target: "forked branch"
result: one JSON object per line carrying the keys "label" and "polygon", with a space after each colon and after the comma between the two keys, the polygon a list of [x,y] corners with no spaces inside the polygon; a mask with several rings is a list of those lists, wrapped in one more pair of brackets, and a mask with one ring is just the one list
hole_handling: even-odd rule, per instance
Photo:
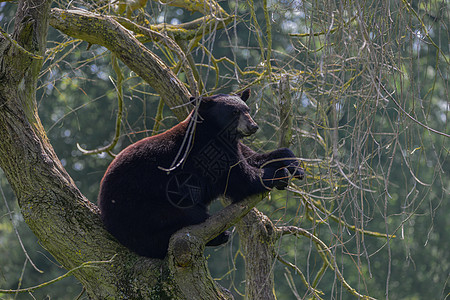
{"label": "forked branch", "polygon": [[226,207],[209,218],[203,223],[196,225],[186,227],[173,234],[170,240],[168,251],[169,267],[173,275],[174,280],[186,299],[233,299],[232,295],[213,280],[208,270],[206,260],[203,254],[205,244],[225,230],[233,225],[241,219],[260,201],[264,198],[266,194],[261,194],[250,197],[238,203],[231,204]]}

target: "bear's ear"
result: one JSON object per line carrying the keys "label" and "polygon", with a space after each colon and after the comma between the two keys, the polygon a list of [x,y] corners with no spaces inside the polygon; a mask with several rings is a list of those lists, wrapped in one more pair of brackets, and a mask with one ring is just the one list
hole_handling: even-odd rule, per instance
{"label": "bear's ear", "polygon": [[211,97],[200,97],[200,108],[203,109],[207,109],[211,107],[214,103],[214,102]]}
{"label": "bear's ear", "polygon": [[192,105],[197,105],[197,103],[200,104],[207,102],[207,98],[201,97],[202,96],[198,97],[195,97],[191,96],[190,99],[189,103],[194,104]]}
{"label": "bear's ear", "polygon": [[245,103],[246,101],[250,96],[250,89],[247,89],[245,90],[239,94],[240,97]]}

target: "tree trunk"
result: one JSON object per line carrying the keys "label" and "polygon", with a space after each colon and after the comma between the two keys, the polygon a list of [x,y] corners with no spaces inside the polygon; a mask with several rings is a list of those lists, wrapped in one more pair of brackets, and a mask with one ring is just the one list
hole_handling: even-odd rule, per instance
{"label": "tree trunk", "polygon": [[[90,297],[96,299],[114,298],[119,293],[127,293],[131,290],[137,295],[143,295],[147,292],[141,287],[154,286],[163,266],[161,261],[146,260],[133,254],[113,240],[109,234],[104,230],[96,207],[84,198],[62,166],[47,138],[38,116],[35,95],[37,79],[42,63],[40,56],[44,55],[51,1],[45,0],[19,1],[12,40],[0,36],[0,141],[0,165],[16,195],[25,221],[46,249],[68,270],[77,268],[73,273],[84,285]],[[143,284],[136,285],[135,277]]]}
{"label": "tree trunk", "polygon": [[237,225],[237,229],[240,239],[241,247],[244,254],[246,278],[246,289],[245,294],[248,299],[266,299],[264,300],[276,299],[274,288],[273,266],[274,249],[276,233],[273,225],[269,218],[260,212],[254,207]]}

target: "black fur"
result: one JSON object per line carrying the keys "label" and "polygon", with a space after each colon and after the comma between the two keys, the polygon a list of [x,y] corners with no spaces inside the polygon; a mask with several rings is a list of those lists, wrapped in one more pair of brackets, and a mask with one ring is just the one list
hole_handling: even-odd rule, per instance
{"label": "black fur", "polygon": [[[183,227],[204,222],[208,217],[208,204],[223,193],[235,202],[273,188],[284,189],[290,176],[302,178],[304,174],[292,152],[287,147],[263,154],[258,154],[240,142],[241,137],[255,133],[259,126],[250,118],[248,106],[244,102],[250,96],[247,90],[239,96],[227,95],[218,95],[201,99],[198,111],[193,111],[186,120],[161,134],[143,139],[127,147],[114,159],[102,179],[99,196],[99,205],[103,221],[108,231],[127,247],[143,257],[164,258],[167,252],[168,242],[172,234]],[[223,244],[228,240],[229,232],[225,231],[206,245],[213,246]],[[195,124],[195,132],[189,129]]]}

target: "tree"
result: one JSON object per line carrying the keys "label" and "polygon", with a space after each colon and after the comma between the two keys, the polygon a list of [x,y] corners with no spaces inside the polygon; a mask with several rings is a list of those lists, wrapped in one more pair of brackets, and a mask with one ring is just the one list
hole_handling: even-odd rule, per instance
{"label": "tree", "polygon": [[[425,24],[416,11],[420,9],[437,18],[445,18],[436,7],[416,7],[400,2],[391,7],[387,2],[361,8],[358,3],[337,5],[331,2],[293,3],[304,7],[296,8],[273,4],[247,2],[251,31],[246,47],[232,47],[232,57],[214,55],[206,46],[217,33],[239,19],[226,11],[241,13],[243,7],[237,4],[226,9],[211,1],[171,1],[166,4],[194,12],[194,20],[176,25],[150,23],[146,14],[135,12],[145,4],[137,2],[125,7],[121,1],[115,14],[108,3],[83,4],[90,10],[50,9],[51,1],[19,1],[13,34],[4,33],[0,40],[0,164],[17,197],[24,219],[47,250],[82,283],[90,298],[206,298],[231,298],[231,294],[212,280],[203,255],[204,243],[242,218],[263,196],[249,199],[240,205],[229,205],[204,224],[184,229],[173,236],[166,261],[150,260],[134,255],[114,241],[102,227],[96,207],[83,196],[55,154],[39,118],[36,96],[39,74],[45,58],[56,54],[57,48],[46,54],[47,24],[73,38],[107,48],[111,53],[119,101],[115,136],[110,144],[93,151],[80,150],[87,153],[112,152],[122,129],[123,76],[118,60],[146,81],[162,99],[155,120],[154,132],[158,131],[163,105],[167,105],[179,121],[189,112],[188,96],[208,93],[225,85],[262,86],[263,94],[282,96],[283,105],[276,116],[271,112],[277,103],[260,105],[267,117],[266,126],[280,134],[279,143],[286,145],[301,136],[305,141],[294,145],[309,155],[305,160],[310,179],[301,187],[290,185],[300,204],[286,204],[285,212],[294,211],[296,226],[276,226],[258,210],[253,210],[237,225],[246,265],[246,295],[250,298],[274,299],[274,258],[294,271],[305,285],[307,294],[321,298],[318,286],[328,268],[335,281],[331,288],[340,286],[361,297],[369,289],[364,276],[371,273],[367,236],[378,236],[384,240],[391,261],[392,230],[398,231],[417,211],[427,194],[436,190],[415,188],[424,181],[415,174],[425,161],[412,155],[429,141],[433,146],[444,145],[448,136],[429,116],[430,108],[441,104],[432,96],[435,84],[429,88],[428,109],[421,105],[420,109],[405,96],[396,97],[389,91],[394,88],[384,77],[391,78],[399,91],[414,86],[414,73],[408,68],[408,80],[398,72],[404,65],[393,53],[402,51],[403,30],[391,33],[390,17],[413,28],[405,16],[416,16],[417,24]],[[318,262],[313,275],[304,275],[299,265],[289,262],[292,256],[276,246],[288,235],[305,236],[317,250],[314,254]],[[411,184],[407,178],[403,183],[410,188],[405,207],[400,221],[391,216],[389,201],[398,202],[401,198],[390,183],[393,177],[406,177],[405,173],[414,176]],[[446,153],[430,150],[437,167],[430,177],[434,186],[439,182],[444,196]],[[347,264],[352,257],[347,252],[355,254],[357,268],[366,268],[361,259],[366,256],[369,270],[352,273],[349,280],[359,285],[357,291],[348,284],[338,263]],[[436,73],[448,71],[448,60],[440,47],[436,47]],[[277,35],[285,25],[308,33],[291,33],[292,44]],[[383,234],[368,230],[368,221],[378,209],[383,220],[372,226]],[[307,115],[298,112],[299,107],[288,105],[292,96],[307,111]],[[230,45],[241,45],[240,35],[228,37]],[[419,148],[407,126],[420,133]],[[286,272],[288,283],[296,296],[295,280]],[[164,60],[143,43],[154,43]],[[389,262],[386,283],[386,294],[388,298],[391,268]],[[432,46],[437,44],[424,28],[422,32]],[[272,45],[293,47],[293,52],[282,51]],[[398,18],[392,17],[392,7],[402,12]],[[309,124],[308,130],[300,129],[299,120]],[[445,75],[435,75],[434,81],[440,84]],[[297,26],[286,22],[274,22],[277,18],[289,20]],[[293,12],[309,12],[305,18]],[[395,169],[402,161],[407,167]],[[272,193],[274,199],[285,195]],[[234,24],[236,33],[240,25]],[[214,71],[216,76],[207,76]]]}
{"label": "tree", "polygon": [[[109,48],[133,69],[147,79],[171,107],[182,106],[173,111],[181,119],[187,115],[187,111],[181,104],[186,103],[189,93],[173,74],[153,54],[142,47],[140,43],[114,20],[84,12],[66,12],[55,9],[50,17],[50,1],[23,1],[19,4],[14,33],[11,39],[6,35],[2,38],[4,67],[2,71],[2,167],[18,198],[25,220],[47,249],[82,282],[90,297],[100,299],[124,297],[137,298],[148,298],[156,293],[169,298],[192,298],[194,294],[204,299],[219,298],[229,298],[228,294],[215,285],[208,273],[201,249],[204,243],[231,225],[251,207],[252,202],[230,206],[231,213],[227,211],[216,217],[222,222],[200,228],[198,236],[192,228],[191,234],[197,241],[187,240],[185,231],[181,240],[174,239],[170,259],[164,261],[146,260],[130,253],[111,239],[101,226],[96,207],[83,197],[60,163],[47,138],[38,116],[35,95],[37,80],[42,63],[47,33],[48,16],[55,27],[93,43],[99,43]],[[94,23],[101,27],[92,32]]]}
{"label": "tree", "polygon": [[[193,293],[203,298],[228,298],[227,294],[222,291],[211,281],[206,268],[205,260],[201,258],[201,243],[217,235],[222,226],[229,227],[236,217],[227,220],[221,224],[207,227],[206,233],[201,229],[199,237],[192,231],[194,237],[203,239],[195,242],[184,238],[179,241],[175,239],[172,258],[164,262],[144,259],[130,253],[111,239],[102,227],[96,207],[83,197],[60,163],[49,142],[37,114],[35,91],[45,48],[51,1],[21,1],[17,10],[15,28],[12,38],[5,35],[2,39],[3,60],[1,101],[2,117],[2,167],[18,198],[25,220],[51,254],[80,280],[91,298],[102,299],[123,297],[136,298],[147,298],[156,293],[172,298],[188,298]],[[83,23],[73,35],[79,35],[90,42],[100,43],[113,49],[116,54],[149,81],[171,107],[187,102],[188,92],[170,71],[150,52],[140,47],[140,43],[125,30],[113,31],[121,28],[116,21],[82,12],[64,12],[53,10],[52,22],[60,22],[60,29],[70,33],[76,20]],[[96,36],[90,37],[92,17],[97,19],[96,24],[102,27]],[[188,114],[182,105],[182,109],[174,109],[174,113],[181,118]],[[248,205],[235,205],[231,209],[248,211]],[[196,253],[189,253],[192,247],[197,248]],[[136,56],[140,51],[144,57]],[[200,290],[192,290],[194,285]],[[146,62],[150,64],[141,69]],[[131,51],[129,47],[138,47]],[[202,277],[190,277],[195,274]]]}

